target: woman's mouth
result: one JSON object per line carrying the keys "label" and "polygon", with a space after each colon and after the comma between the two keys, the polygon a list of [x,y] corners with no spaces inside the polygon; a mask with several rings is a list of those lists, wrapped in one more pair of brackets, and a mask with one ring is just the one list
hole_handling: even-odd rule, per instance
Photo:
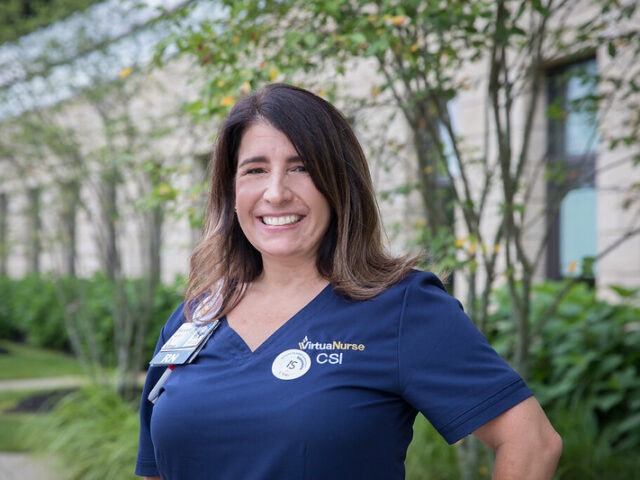
{"label": "woman's mouth", "polygon": [[299,222],[303,217],[299,215],[287,215],[283,216],[261,216],[262,223],[266,225],[275,226],[280,226],[293,224]]}

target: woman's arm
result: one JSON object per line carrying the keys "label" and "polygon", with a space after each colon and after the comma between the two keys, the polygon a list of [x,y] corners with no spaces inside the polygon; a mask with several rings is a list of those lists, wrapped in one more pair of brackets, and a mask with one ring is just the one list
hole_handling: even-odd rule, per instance
{"label": "woman's arm", "polygon": [[493,472],[493,480],[533,480],[552,479],[562,451],[562,439],[554,429],[537,401],[534,397],[530,397],[474,431],[474,435],[495,451],[495,460]]}

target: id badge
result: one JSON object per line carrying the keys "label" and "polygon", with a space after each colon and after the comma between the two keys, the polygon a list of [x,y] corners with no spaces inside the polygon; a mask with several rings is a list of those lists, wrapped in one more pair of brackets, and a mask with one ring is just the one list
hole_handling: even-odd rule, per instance
{"label": "id badge", "polygon": [[150,363],[151,366],[183,365],[192,362],[207,341],[211,336],[220,323],[220,320],[216,320],[210,323],[197,325],[191,322],[182,324],[178,329],[162,347],[158,353],[153,358]]}

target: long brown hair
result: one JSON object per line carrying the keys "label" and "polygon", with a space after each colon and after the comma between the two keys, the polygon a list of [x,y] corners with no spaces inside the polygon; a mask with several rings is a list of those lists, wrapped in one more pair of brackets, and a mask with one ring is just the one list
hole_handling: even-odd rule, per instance
{"label": "long brown hair", "polygon": [[349,123],[333,105],[309,91],[288,84],[271,84],[242,99],[234,106],[220,129],[212,157],[210,172],[211,182],[202,240],[191,255],[189,282],[185,305],[190,306],[220,286],[222,295],[221,316],[231,310],[241,299],[245,286],[262,272],[262,256],[249,242],[243,233],[234,213],[235,197],[235,181],[238,151],[243,134],[252,124],[266,122],[284,133],[297,151],[318,190],[326,197],[331,209],[331,220],[317,255],[317,269],[339,293],[356,300],[369,299],[403,278],[418,263],[416,258],[390,256],[384,249],[380,218],[366,157]]}

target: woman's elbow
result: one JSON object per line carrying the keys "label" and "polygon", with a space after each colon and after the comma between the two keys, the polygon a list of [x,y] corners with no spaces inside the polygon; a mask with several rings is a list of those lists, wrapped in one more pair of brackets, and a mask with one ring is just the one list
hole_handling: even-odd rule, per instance
{"label": "woman's elbow", "polygon": [[563,450],[563,442],[562,438],[559,433],[552,428],[550,430],[545,436],[543,450],[543,455],[551,462],[557,465]]}

